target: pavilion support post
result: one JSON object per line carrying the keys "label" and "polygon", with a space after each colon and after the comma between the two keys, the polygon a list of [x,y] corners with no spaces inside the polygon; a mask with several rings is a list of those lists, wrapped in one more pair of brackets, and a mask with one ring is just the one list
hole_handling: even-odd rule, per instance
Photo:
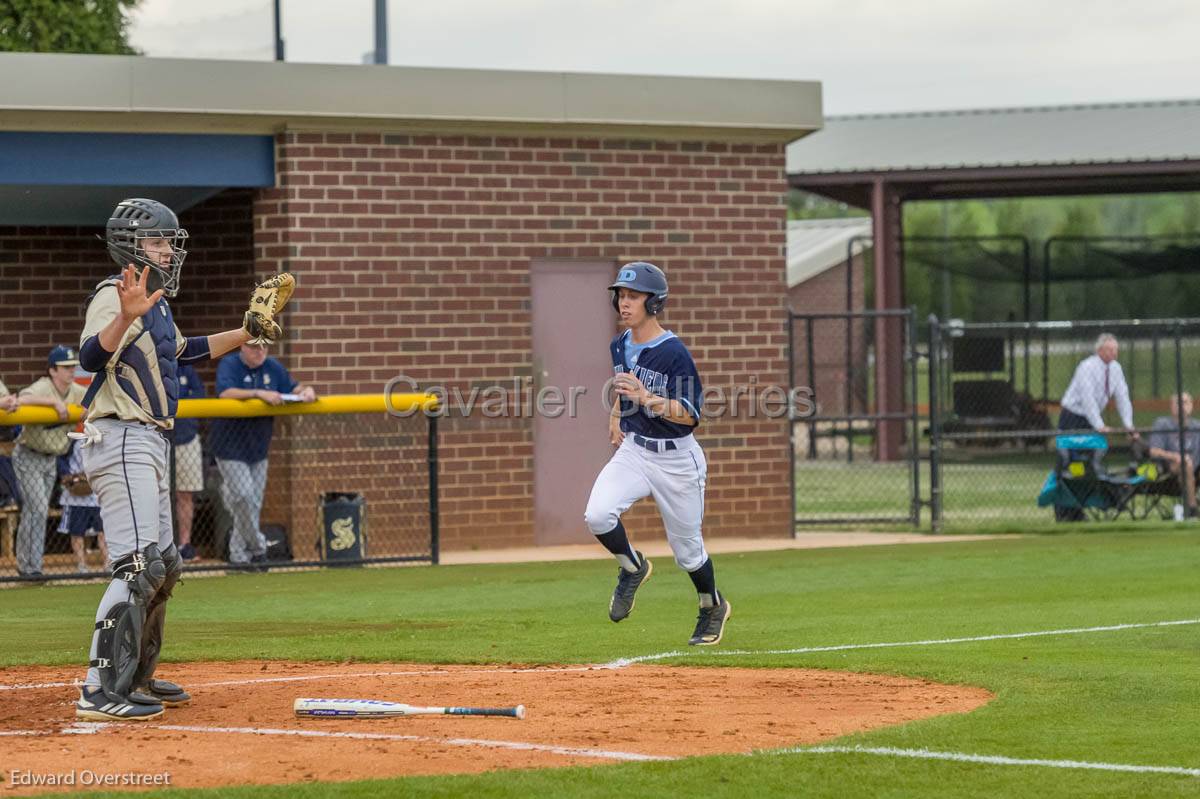
{"label": "pavilion support post", "polygon": [[[901,457],[904,435],[904,421],[901,417],[904,411],[905,329],[903,317],[880,316],[875,319],[875,412],[885,416],[877,422],[876,457],[880,460],[896,460]],[[894,187],[882,180],[876,180],[872,186],[871,203],[874,249],[874,306],[876,310],[895,310],[904,308],[903,287],[903,268],[900,243],[902,218],[901,199]]]}

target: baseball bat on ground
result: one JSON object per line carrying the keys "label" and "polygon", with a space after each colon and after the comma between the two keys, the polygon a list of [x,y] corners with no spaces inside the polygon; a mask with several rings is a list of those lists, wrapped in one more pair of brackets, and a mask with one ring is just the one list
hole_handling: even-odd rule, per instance
{"label": "baseball bat on ground", "polygon": [[425,707],[380,700],[354,699],[298,698],[294,702],[294,712],[297,717],[338,718],[375,718],[422,715],[493,716],[525,719],[525,705],[502,708],[468,707]]}

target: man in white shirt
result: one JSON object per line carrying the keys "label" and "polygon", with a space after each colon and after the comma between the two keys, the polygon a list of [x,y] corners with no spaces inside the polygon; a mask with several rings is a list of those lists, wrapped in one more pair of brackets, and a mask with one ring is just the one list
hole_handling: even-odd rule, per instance
{"label": "man in white shirt", "polygon": [[1135,439],[1139,437],[1134,428],[1131,402],[1127,384],[1121,366],[1117,361],[1119,346],[1116,338],[1112,334],[1104,333],[1097,338],[1094,355],[1088,357],[1080,362],[1062,399],[1058,430],[1083,430],[1090,429],[1104,433],[1113,430],[1105,424],[1102,414],[1111,399],[1115,398],[1118,414],[1124,428]]}

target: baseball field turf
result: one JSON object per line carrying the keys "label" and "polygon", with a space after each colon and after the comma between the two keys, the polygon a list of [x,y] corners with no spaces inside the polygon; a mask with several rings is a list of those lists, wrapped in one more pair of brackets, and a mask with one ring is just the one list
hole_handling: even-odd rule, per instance
{"label": "baseball field turf", "polygon": [[[1099,525],[1064,534],[916,545],[727,555],[716,559],[719,584],[736,608],[721,646],[655,662],[709,667],[810,668],[909,676],[988,689],[996,696],[982,708],[826,741],[814,748],[650,762],[369,781],[172,791],[171,795],[271,796],[622,796],[1135,797],[1200,796],[1200,526],[1152,533],[1107,532]],[[606,663],[617,659],[685,649],[694,613],[690,582],[662,558],[629,620],[615,626],[605,616],[615,568],[609,561],[288,573],[188,579],[176,592],[169,619],[166,661],[249,660],[534,664]],[[21,588],[0,592],[0,665],[62,665],[82,662],[99,585]],[[622,733],[595,719],[603,745],[620,750]],[[887,643],[904,645],[771,654],[753,652]],[[531,712],[554,713],[530,696]],[[244,702],[252,708],[255,690],[247,688]],[[991,762],[970,762],[976,755],[999,758]]]}

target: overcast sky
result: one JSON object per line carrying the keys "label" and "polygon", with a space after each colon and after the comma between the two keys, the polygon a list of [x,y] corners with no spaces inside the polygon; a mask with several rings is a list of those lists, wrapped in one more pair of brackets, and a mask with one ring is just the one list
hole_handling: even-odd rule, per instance
{"label": "overcast sky", "polygon": [[[817,80],[823,84],[826,114],[1195,98],[1200,95],[1200,4],[1191,0],[1055,0],[907,0],[463,0],[389,1],[389,63],[397,65]],[[150,56],[269,60],[273,55],[272,0],[145,0],[134,21],[132,43]],[[373,0],[281,0],[288,61],[359,64],[373,47]]]}

